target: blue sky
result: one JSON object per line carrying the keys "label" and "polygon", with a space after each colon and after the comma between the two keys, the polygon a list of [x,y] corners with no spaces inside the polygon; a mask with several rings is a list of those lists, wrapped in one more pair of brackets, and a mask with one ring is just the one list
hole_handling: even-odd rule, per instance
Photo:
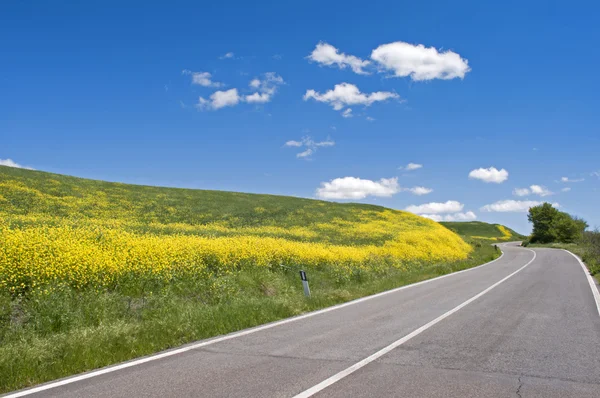
{"label": "blue sky", "polygon": [[[596,49],[600,36],[596,21],[600,6],[591,2],[352,2],[167,2],[38,2],[4,1],[0,7],[0,159],[36,169],[84,177],[143,184],[281,194],[373,203],[398,209],[435,203],[410,209],[437,218],[467,218],[504,223],[522,232],[530,231],[525,212],[514,211],[538,200],[558,203],[563,210],[582,216],[593,226],[599,226],[600,145],[598,99],[600,55]],[[473,173],[481,178],[468,178],[471,170],[497,168]],[[406,171],[409,162],[423,167]],[[561,182],[562,177],[583,182]],[[343,116],[350,107],[352,118]]]}

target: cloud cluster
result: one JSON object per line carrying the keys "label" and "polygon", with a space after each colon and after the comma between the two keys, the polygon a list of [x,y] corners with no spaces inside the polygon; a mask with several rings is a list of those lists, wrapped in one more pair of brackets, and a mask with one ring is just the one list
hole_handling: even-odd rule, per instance
{"label": "cloud cluster", "polygon": [[433,202],[420,205],[414,205],[408,206],[405,210],[412,213],[420,215],[438,222],[441,221],[466,221],[475,220],[477,217],[473,211],[462,212],[465,205],[457,201],[450,200],[445,202]]}
{"label": "cloud cluster", "polygon": [[471,70],[468,64],[468,60],[461,58],[460,55],[452,51],[439,52],[435,47],[426,47],[422,44],[416,45],[400,41],[382,45],[373,50],[371,55],[371,59],[377,62],[382,70],[393,72],[393,76],[400,77],[409,77],[414,81],[420,81],[436,79],[440,79],[447,80],[457,78],[463,79],[466,74]]}
{"label": "cloud cluster", "polygon": [[12,159],[8,158],[6,159],[0,159],[0,166],[5,166],[9,167],[26,169],[30,170],[34,170],[35,169],[25,166],[21,165],[13,161]]}
{"label": "cloud cluster", "polygon": [[434,191],[432,189],[420,186],[415,186],[417,187],[409,188],[405,189],[405,190],[410,192],[415,195],[419,196],[424,195],[426,195]]}
{"label": "cloud cluster", "polygon": [[310,156],[314,154],[319,148],[326,147],[330,147],[335,145],[335,142],[329,138],[324,141],[316,142],[307,136],[298,141],[292,140],[288,141],[283,145],[286,147],[290,147],[305,148],[302,152],[297,153],[296,156],[298,158],[310,159]]}
{"label": "cloud cluster", "polygon": [[220,87],[224,85],[221,83],[212,81],[212,77],[211,73],[207,72],[193,72],[186,69],[182,71],[182,75],[190,75],[192,78],[192,84],[199,85],[205,87]]}
{"label": "cloud cluster", "polygon": [[517,188],[513,190],[513,194],[520,197],[532,195],[538,195],[543,197],[555,194],[546,188],[546,187],[538,185],[532,185],[528,188]]}
{"label": "cloud cluster", "polygon": [[270,102],[274,94],[276,93],[278,86],[285,84],[285,83],[282,77],[273,72],[266,72],[262,79],[254,78],[249,84],[250,87],[259,91],[252,94],[245,96],[245,101],[249,103],[263,103]]}
{"label": "cloud cluster", "polygon": [[442,214],[423,214],[420,216],[431,219],[437,222],[446,221],[472,221],[477,219],[476,213],[470,211],[463,213],[459,212],[459,213],[440,215]]}
{"label": "cloud cluster", "polygon": [[422,164],[412,163],[413,162],[409,163],[405,166],[402,166],[398,168],[401,170],[410,171],[419,169],[423,167],[423,165]]}
{"label": "cloud cluster", "polygon": [[457,201],[450,200],[443,203],[435,202],[419,205],[411,205],[404,209],[407,211],[416,214],[435,214],[452,213],[461,212],[465,205]]}
{"label": "cloud cluster", "polygon": [[383,178],[377,181],[353,177],[335,178],[329,182],[323,182],[320,187],[316,190],[316,196],[322,199],[363,199],[368,196],[383,197],[389,197],[399,192],[400,188],[397,178]]}
{"label": "cloud cluster", "polygon": [[452,51],[439,51],[433,47],[426,47],[420,43],[416,45],[400,41],[379,45],[370,54],[371,61],[365,60],[355,56],[346,54],[330,44],[322,42],[318,43],[313,51],[307,58],[312,61],[325,66],[336,66],[341,69],[349,68],[358,74],[369,74],[368,68],[373,65],[375,70],[382,73],[389,73],[395,77],[409,77],[414,81],[421,81],[437,79],[447,80],[457,78],[463,78],[471,70],[466,59]]}
{"label": "cloud cluster", "polygon": [[[529,200],[525,201],[509,200],[502,200],[494,203],[483,206],[480,210],[487,212],[527,212],[529,208],[537,206],[543,203],[542,202]],[[558,203],[551,204],[555,207],[559,207]]]}
{"label": "cloud cluster", "polygon": [[477,179],[483,181],[487,183],[502,183],[508,179],[509,173],[504,169],[499,170],[494,167],[488,168],[481,168],[473,170],[469,173],[469,178],[473,179]]}
{"label": "cloud cluster", "polygon": [[209,100],[199,96],[199,101],[197,105],[198,109],[206,109],[217,110],[225,107],[237,105],[241,100],[241,99],[236,88],[225,91],[217,91],[209,96]]}
{"label": "cloud cluster", "polygon": [[564,183],[574,183],[581,182],[585,180],[584,178],[572,179],[571,179],[567,177],[562,177],[560,181]]}
{"label": "cloud cluster", "polygon": [[313,51],[307,58],[312,61],[327,66],[336,66],[343,70],[347,67],[351,68],[356,74],[369,74],[363,69],[371,63],[351,55],[347,55],[341,52],[336,48],[328,43],[320,42]]}
{"label": "cloud cluster", "polygon": [[[349,83],[343,83],[334,85],[334,89],[327,91],[321,94],[312,89],[307,90],[303,98],[305,102],[311,99],[320,102],[326,103],[333,107],[334,110],[340,111],[346,107],[357,105],[369,106],[376,102],[385,101],[389,99],[398,99],[399,95],[392,92],[379,91],[368,94],[360,91],[357,86]],[[348,108],[341,114],[347,118],[351,113],[351,108]]]}
{"label": "cloud cluster", "polygon": [[[278,86],[285,84],[282,77],[273,72],[268,72],[263,75],[262,79],[254,78],[248,85],[257,92],[246,95],[240,95],[238,89],[234,88],[224,91],[217,91],[210,95],[208,100],[203,97],[199,97],[197,108],[201,110],[217,110],[226,107],[234,106],[242,102],[253,104],[265,103],[270,102],[277,91]],[[210,73],[208,77],[210,78]]]}

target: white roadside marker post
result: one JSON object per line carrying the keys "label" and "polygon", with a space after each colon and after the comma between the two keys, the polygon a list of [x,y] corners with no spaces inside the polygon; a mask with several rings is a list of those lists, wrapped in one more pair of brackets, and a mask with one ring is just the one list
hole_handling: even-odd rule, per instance
{"label": "white roadside marker post", "polygon": [[305,271],[301,270],[300,271],[300,275],[302,282],[305,296],[307,297],[311,297],[310,290],[307,278]]}

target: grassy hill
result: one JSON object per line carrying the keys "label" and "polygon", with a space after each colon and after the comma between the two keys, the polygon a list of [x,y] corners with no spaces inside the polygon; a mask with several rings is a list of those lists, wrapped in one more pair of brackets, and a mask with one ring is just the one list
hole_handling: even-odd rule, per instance
{"label": "grassy hill", "polygon": [[470,222],[441,222],[442,225],[462,236],[463,236],[475,239],[493,240],[504,241],[517,241],[525,238],[526,237],[505,226],[498,224],[492,224],[476,221],[472,221]]}
{"label": "grassy hill", "polygon": [[[280,319],[476,265],[498,256],[490,245],[472,245],[442,225],[416,215],[372,205],[344,204],[281,196],[129,185],[91,180],[0,166],[0,393],[14,389],[144,355],[192,341]],[[299,269],[307,270],[313,296],[305,299],[298,275]]]}

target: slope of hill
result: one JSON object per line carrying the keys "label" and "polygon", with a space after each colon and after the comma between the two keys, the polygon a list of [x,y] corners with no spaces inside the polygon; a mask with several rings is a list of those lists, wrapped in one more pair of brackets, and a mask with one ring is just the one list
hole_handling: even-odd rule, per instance
{"label": "slope of hill", "polygon": [[441,222],[442,225],[462,236],[478,239],[495,240],[500,241],[521,240],[525,238],[524,236],[505,226],[498,224],[492,224],[476,221],[472,221],[468,222]]}
{"label": "slope of hill", "polygon": [[460,260],[466,258],[471,249],[460,237],[434,222],[409,213],[368,205],[334,203],[289,197],[228,192],[138,186],[89,180],[35,171],[1,167],[0,172],[0,238],[8,244],[0,255],[0,287],[16,292],[33,288],[48,289],[47,285],[62,282],[74,287],[95,286],[112,287],[134,277],[163,282],[189,276],[228,272],[250,267],[275,267],[281,264],[294,264],[306,267],[335,267],[339,272],[350,273],[365,267],[406,266],[411,263]]}

